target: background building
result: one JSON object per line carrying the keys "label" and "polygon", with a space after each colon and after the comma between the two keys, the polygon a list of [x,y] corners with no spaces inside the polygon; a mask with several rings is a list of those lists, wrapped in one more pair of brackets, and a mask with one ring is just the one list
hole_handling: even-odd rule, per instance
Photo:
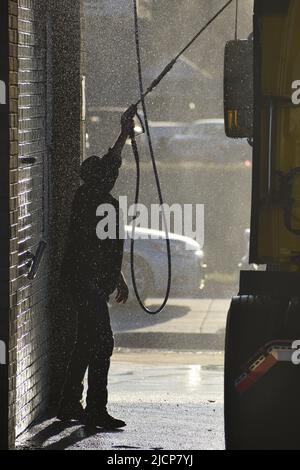
{"label": "background building", "polygon": [[[84,0],[84,10],[88,27],[86,31],[86,39],[88,51],[87,60],[87,90],[89,106],[126,106],[137,98],[137,76],[134,35],[133,6],[132,0]],[[220,79],[223,75],[223,44],[234,37],[235,5],[231,5],[224,13],[184,55],[148,100],[151,117],[156,120],[187,120],[223,116],[223,97]],[[221,5],[219,0],[175,0],[139,0],[139,12],[143,65],[145,84],[150,84],[168,62],[185,46],[187,42],[217,11]],[[252,22],[249,6],[252,0],[240,1],[238,33],[243,38]],[[101,44],[101,54],[98,53]]]}

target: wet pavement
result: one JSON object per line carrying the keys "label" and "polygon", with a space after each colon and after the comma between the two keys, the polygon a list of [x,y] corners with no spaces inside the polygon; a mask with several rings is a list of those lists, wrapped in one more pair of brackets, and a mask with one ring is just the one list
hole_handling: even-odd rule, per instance
{"label": "wet pavement", "polygon": [[[229,299],[196,299],[172,298],[165,310],[159,315],[153,316],[145,314],[138,305],[133,303],[120,307],[112,303],[111,316],[116,345],[109,377],[109,408],[112,414],[125,420],[127,424],[126,429],[115,432],[104,432],[73,423],[68,426],[54,419],[44,421],[36,425],[18,439],[18,449],[101,449],[161,449],[171,450],[224,449],[223,424],[223,381],[224,339],[226,320],[229,303]],[[159,305],[161,299],[149,299],[147,305],[152,309]]]}
{"label": "wet pavement", "polygon": [[111,367],[109,389],[110,403],[109,410],[116,416],[126,420],[128,426],[123,430],[112,432],[104,432],[99,429],[91,429],[74,423],[67,425],[56,420],[48,420],[36,425],[18,439],[18,449],[43,449],[48,450],[65,449],[82,450],[95,449],[99,450],[150,449],[181,450],[208,449],[224,449],[223,422],[223,352],[185,352],[146,350],[121,350],[115,351]]}

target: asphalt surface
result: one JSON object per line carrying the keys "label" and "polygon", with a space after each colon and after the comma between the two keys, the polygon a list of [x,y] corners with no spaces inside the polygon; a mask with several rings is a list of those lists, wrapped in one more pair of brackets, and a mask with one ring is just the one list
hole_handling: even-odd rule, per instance
{"label": "asphalt surface", "polygon": [[[112,305],[112,322],[117,345],[113,357],[109,378],[109,411],[115,416],[125,420],[127,424],[125,429],[114,432],[105,432],[100,429],[91,429],[76,423],[66,424],[53,419],[43,421],[30,428],[27,432],[18,438],[17,449],[72,450],[132,450],[137,449],[192,450],[197,449],[212,450],[224,449],[223,420],[223,344],[226,318],[229,301],[220,299],[172,299],[167,308],[160,317],[147,316],[131,305],[122,309]],[[160,301],[152,298],[148,304],[154,306]]]}
{"label": "asphalt surface", "polygon": [[93,429],[74,423],[65,424],[53,419],[44,421],[34,426],[26,433],[19,437],[17,445],[19,450],[31,449],[58,450],[132,450],[137,449],[192,450],[196,449],[213,450],[224,449],[222,392],[223,384],[223,353],[212,353],[208,354],[136,351],[120,351],[115,354],[111,369],[109,390],[110,402],[109,409],[112,414],[127,421],[127,427],[122,430],[114,432],[104,432],[100,429]]}
{"label": "asphalt surface", "polygon": [[[146,315],[135,303],[120,307],[112,303],[111,314],[112,325],[115,336],[116,347],[147,348],[189,350],[224,350],[226,320],[230,302],[230,299],[215,299],[203,298],[199,299],[181,298],[171,298],[162,314],[156,315]],[[147,305],[150,309],[154,310],[160,305],[161,299],[149,299]]]}

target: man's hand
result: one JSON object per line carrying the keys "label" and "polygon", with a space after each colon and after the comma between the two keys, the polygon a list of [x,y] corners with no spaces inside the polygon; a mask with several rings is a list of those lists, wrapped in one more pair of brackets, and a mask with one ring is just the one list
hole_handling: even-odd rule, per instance
{"label": "man's hand", "polygon": [[125,304],[127,302],[129,295],[129,290],[126,282],[122,273],[121,273],[119,281],[117,287],[116,302]]}
{"label": "man's hand", "polygon": [[133,105],[129,108],[128,108],[122,116],[121,121],[122,133],[127,135],[126,136],[130,135],[133,131],[135,126],[134,120],[134,116],[135,116],[137,111],[136,106]]}
{"label": "man's hand", "polygon": [[125,144],[129,135],[134,132],[134,128],[135,124],[133,119],[135,115],[137,110],[136,106],[132,105],[122,116],[121,121],[121,128],[122,126],[121,132],[117,140],[114,145],[111,149],[111,153],[113,154],[115,159],[120,159],[120,166],[122,161],[121,158],[121,154]]}

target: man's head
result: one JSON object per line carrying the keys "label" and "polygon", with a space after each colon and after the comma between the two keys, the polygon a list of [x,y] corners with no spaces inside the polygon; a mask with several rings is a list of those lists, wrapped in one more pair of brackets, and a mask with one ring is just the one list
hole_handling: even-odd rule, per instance
{"label": "man's head", "polygon": [[108,153],[101,158],[95,155],[90,157],[83,162],[81,166],[80,172],[80,176],[83,181],[87,184],[91,186],[96,187],[104,192],[110,192],[113,188],[115,184],[119,174],[119,169],[121,165],[121,159],[117,158],[116,159],[110,150]]}

